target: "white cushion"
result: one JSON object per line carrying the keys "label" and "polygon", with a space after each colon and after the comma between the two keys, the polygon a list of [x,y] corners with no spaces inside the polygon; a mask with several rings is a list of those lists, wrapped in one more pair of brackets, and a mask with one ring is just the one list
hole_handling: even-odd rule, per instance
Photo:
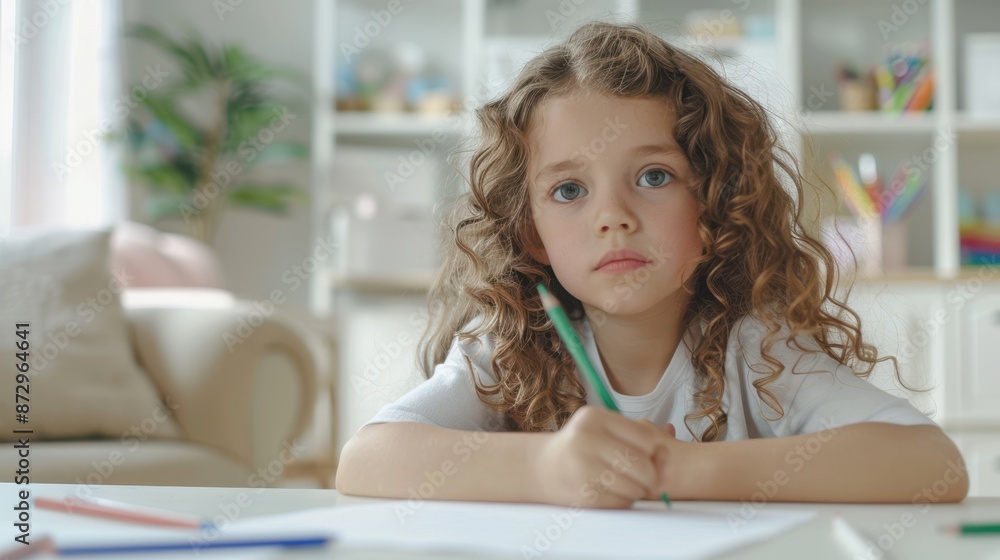
{"label": "white cushion", "polygon": [[[118,294],[129,279],[129,270],[109,271],[109,230],[36,230],[0,241],[0,364],[4,372],[0,380],[0,439],[16,439],[12,429],[31,428],[35,438],[62,438],[100,436],[119,438],[136,429],[147,437],[178,437],[179,431],[149,377],[136,364]],[[28,322],[29,408],[27,425],[17,422],[15,406],[16,364],[20,362],[14,324]]]}
{"label": "white cushion", "polygon": [[[141,440],[130,438],[123,442],[115,440],[31,442],[31,483],[81,484],[82,493],[104,484],[240,487],[266,483],[273,477],[262,478],[234,456],[216,448],[191,442],[171,440]],[[0,447],[0,464],[15,465],[18,459],[16,449],[9,443]],[[0,471],[0,481],[13,481],[15,473],[13,468]]]}

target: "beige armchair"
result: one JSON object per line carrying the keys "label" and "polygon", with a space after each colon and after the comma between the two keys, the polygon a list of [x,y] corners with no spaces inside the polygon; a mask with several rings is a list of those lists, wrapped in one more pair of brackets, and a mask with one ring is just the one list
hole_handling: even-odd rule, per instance
{"label": "beige armchair", "polygon": [[[330,359],[324,339],[283,316],[280,309],[263,313],[258,304],[238,300],[224,290],[128,290],[121,296],[135,359],[159,391],[181,435],[170,439],[154,437],[157,422],[167,422],[166,410],[154,413],[117,439],[35,440],[31,443],[31,482],[205,486],[274,486],[296,462],[305,459],[310,445],[295,441],[308,432]],[[16,464],[16,451],[11,444],[0,447],[0,464]]]}

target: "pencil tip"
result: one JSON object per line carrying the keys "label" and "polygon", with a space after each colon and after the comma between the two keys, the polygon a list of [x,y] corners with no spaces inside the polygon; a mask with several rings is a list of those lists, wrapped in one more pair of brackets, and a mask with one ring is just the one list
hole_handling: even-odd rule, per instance
{"label": "pencil tip", "polygon": [[665,504],[668,510],[672,510],[672,506],[671,501],[666,493],[664,492],[665,493],[661,493],[661,498],[662,500]]}

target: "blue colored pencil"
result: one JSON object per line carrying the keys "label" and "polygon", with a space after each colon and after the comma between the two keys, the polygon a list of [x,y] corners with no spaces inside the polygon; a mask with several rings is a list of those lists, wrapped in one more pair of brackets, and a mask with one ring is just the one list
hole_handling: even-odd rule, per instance
{"label": "blue colored pencil", "polygon": [[314,536],[258,538],[227,538],[223,537],[214,541],[208,541],[203,543],[175,541],[142,543],[93,545],[70,547],[57,547],[59,555],[96,555],[178,551],[184,550],[197,551],[204,549],[217,549],[263,547],[299,548],[324,546],[333,538],[328,535],[312,535]]}
{"label": "blue colored pencil", "polygon": [[923,173],[918,169],[914,169],[907,178],[902,188],[896,197],[892,202],[884,218],[886,222],[900,219],[906,212],[916,201],[922,193],[926,183],[923,179]]}

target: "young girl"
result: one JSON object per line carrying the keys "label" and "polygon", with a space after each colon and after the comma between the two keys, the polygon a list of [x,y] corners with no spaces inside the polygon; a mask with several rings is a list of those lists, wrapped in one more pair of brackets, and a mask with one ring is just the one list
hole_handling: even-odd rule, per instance
{"label": "young girl", "polygon": [[[831,255],[800,226],[802,179],[782,148],[762,106],[724,81],[712,68],[638,26],[591,22],[529,62],[506,93],[476,111],[483,136],[471,160],[470,191],[460,198],[450,227],[454,235],[430,295],[432,320],[420,345],[426,382],[378,412],[344,447],[335,486],[344,494],[400,498],[534,502],[591,507],[623,507],[667,492],[672,499],[870,502],[960,501],[967,493],[967,478],[959,451],[937,425],[907,402],[879,390],[865,379],[882,359],[862,340],[858,316],[832,294],[837,275]],[[562,301],[590,358],[622,414],[607,411],[575,367],[540,302],[536,284],[543,283]],[[796,200],[782,187],[782,173],[799,195]]]}

